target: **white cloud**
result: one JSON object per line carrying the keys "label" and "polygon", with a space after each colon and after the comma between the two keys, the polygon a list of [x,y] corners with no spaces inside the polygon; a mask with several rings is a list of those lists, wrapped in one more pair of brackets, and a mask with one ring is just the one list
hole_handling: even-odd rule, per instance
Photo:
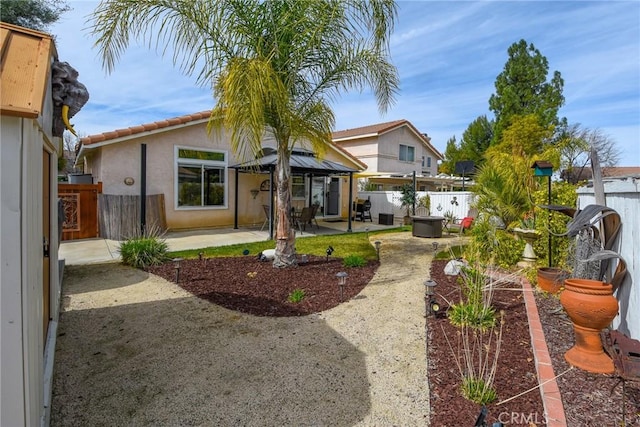
{"label": "white cloud", "polygon": [[[383,116],[379,114],[375,100],[369,92],[345,94],[334,102],[338,129],[358,127],[378,122],[407,118],[421,131],[429,134],[437,149],[444,150],[446,141],[455,134],[458,140],[470,122],[480,115],[493,116],[488,109],[488,100],[494,90],[494,82],[508,58],[507,48],[522,38],[535,45],[548,59],[550,73],[559,70],[564,78],[566,104],[560,112],[572,123],[600,129],[617,141],[624,153],[621,165],[640,165],[638,150],[640,146],[640,1],[578,1],[400,1],[398,19],[391,43],[392,59],[398,68],[401,79],[401,91],[394,106]],[[98,2],[69,2],[75,10],[65,14],[51,32],[55,34],[60,58],[74,66],[80,73],[79,80],[88,87],[91,95],[89,102],[73,121],[79,131],[87,135],[209,109],[214,105],[210,88],[196,87],[194,77],[186,77],[171,63],[171,57],[162,59],[154,51],[132,44],[111,75],[105,75],[92,39],[86,30],[86,19]]]}

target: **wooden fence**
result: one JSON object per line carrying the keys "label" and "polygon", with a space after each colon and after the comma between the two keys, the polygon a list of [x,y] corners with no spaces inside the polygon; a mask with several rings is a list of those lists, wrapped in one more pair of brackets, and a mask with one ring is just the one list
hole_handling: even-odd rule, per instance
{"label": "wooden fence", "polygon": [[99,233],[97,206],[98,197],[102,191],[102,182],[95,184],[80,184],[58,183],[58,196],[61,202],[62,218],[61,239],[64,241],[69,240],[93,238],[97,237]]}
{"label": "wooden fence", "polygon": [[[100,236],[107,239],[116,240],[124,240],[133,236],[139,235],[141,230],[140,217],[140,196],[100,194],[98,200],[99,224]],[[166,220],[164,205],[164,194],[146,196],[146,229],[149,230],[153,227],[157,227],[161,231],[167,231]]]}

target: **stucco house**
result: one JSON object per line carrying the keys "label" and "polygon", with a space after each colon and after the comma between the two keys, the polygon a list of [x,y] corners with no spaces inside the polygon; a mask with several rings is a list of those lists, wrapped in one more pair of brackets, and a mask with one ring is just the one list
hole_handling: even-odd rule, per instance
{"label": "stucco house", "polygon": [[[57,160],[61,145],[69,80],[59,72],[73,70],[68,64],[59,62],[54,42],[51,35],[0,22],[1,123],[0,130],[0,274],[0,311],[1,331],[0,366],[0,426],[31,426],[48,425],[53,364],[61,285],[58,255],[59,235],[57,181]],[[82,92],[86,89],[77,80],[71,84]]]}
{"label": "stucco house", "polygon": [[[260,225],[264,223],[266,214],[263,206],[272,206],[271,166],[266,162],[276,144],[272,137],[265,136],[263,144],[263,158],[254,160],[258,170],[243,163],[230,148],[228,131],[206,132],[210,111],[197,113],[90,136],[81,139],[77,160],[86,174],[90,174],[94,182],[102,182],[103,201],[111,195],[141,196],[162,195],[164,211],[162,215],[167,229],[174,230],[199,228]],[[292,160],[292,204],[297,208],[319,203],[318,215],[327,218],[347,218],[350,197],[356,189],[356,181],[349,178],[351,173],[363,171],[367,166],[333,143],[328,143],[325,155],[321,160],[306,147],[302,146],[295,150]],[[103,236],[117,239],[123,236]]]}
{"label": "stucco house", "polygon": [[432,145],[429,137],[425,134],[418,131],[409,121],[403,119],[334,132],[332,136],[333,142],[344,149],[367,166],[367,171],[359,176],[368,178],[371,182],[380,184],[378,190],[391,190],[395,189],[415,174],[418,190],[436,190],[441,182],[438,176],[438,162],[444,159],[443,155]]}

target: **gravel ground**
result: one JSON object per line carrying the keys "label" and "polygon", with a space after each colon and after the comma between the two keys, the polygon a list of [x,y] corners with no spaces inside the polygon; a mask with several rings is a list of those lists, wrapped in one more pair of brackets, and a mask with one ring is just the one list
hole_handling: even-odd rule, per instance
{"label": "gravel ground", "polygon": [[[369,285],[353,299],[323,313],[301,317],[275,318],[256,317],[228,310],[192,296],[174,284],[141,271],[115,264],[72,266],[66,268],[55,364],[51,426],[215,425],[220,426],[408,426],[429,424],[429,391],[427,386],[424,290],[423,283],[429,273],[432,239],[422,239],[403,233],[382,235],[381,266]],[[441,245],[457,238],[437,239]]]}

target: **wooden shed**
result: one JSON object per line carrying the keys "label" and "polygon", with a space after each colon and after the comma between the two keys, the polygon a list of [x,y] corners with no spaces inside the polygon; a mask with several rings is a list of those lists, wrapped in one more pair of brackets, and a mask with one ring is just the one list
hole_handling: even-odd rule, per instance
{"label": "wooden shed", "polygon": [[57,58],[53,39],[47,34],[0,22],[1,117],[0,152],[0,263],[1,377],[0,426],[27,426],[48,425],[48,409],[61,284],[58,264],[57,153],[61,138],[54,137],[52,129],[54,103],[52,99],[51,64]]}

